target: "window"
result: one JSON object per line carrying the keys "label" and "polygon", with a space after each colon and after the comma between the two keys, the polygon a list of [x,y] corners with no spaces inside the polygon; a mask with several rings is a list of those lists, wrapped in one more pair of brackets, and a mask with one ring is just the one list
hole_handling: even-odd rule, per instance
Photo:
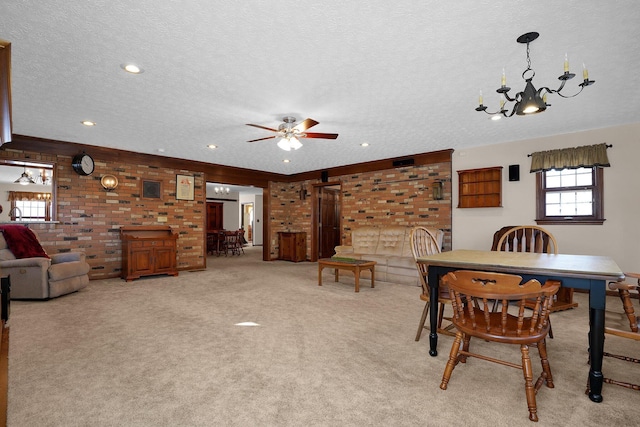
{"label": "window", "polygon": [[10,212],[12,221],[51,221],[52,206],[51,199],[51,193],[13,192],[15,191],[9,191],[9,199],[11,203],[11,208]]}
{"label": "window", "polygon": [[537,173],[537,212],[536,223],[541,224],[566,224],[570,223],[583,224],[600,224],[604,223],[603,212],[603,173],[601,167],[550,170]]}

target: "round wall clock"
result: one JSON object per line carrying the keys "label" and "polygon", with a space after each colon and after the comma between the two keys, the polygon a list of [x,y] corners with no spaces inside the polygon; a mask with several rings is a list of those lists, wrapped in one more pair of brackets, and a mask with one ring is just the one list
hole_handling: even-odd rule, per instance
{"label": "round wall clock", "polygon": [[89,175],[93,172],[95,168],[95,164],[93,158],[89,155],[85,153],[81,154],[75,155],[72,161],[72,166],[74,171],[80,175]]}

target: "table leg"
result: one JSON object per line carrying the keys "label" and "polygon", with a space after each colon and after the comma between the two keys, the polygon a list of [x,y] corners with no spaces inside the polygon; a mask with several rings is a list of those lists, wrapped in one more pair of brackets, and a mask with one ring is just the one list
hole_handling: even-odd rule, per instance
{"label": "table leg", "polygon": [[318,286],[322,286],[322,271],[324,267],[320,264],[318,264]]}
{"label": "table leg", "polygon": [[335,282],[338,282],[339,280],[339,268],[335,268],[334,270]]}
{"label": "table leg", "polygon": [[355,292],[359,292],[359,283],[360,273],[360,269],[359,265],[356,265],[354,272],[355,276]]}
{"label": "table leg", "polygon": [[371,288],[374,288],[375,276],[375,266],[374,266],[370,268],[371,274]]}
{"label": "table leg", "polygon": [[603,401],[602,392],[603,379],[602,368],[604,345],[604,310],[594,308],[590,308],[590,318],[589,347],[590,357],[589,386],[590,390],[589,397],[592,401],[598,403]]}
{"label": "table leg", "polygon": [[438,287],[439,283],[437,269],[431,266],[428,273],[428,280],[430,292],[430,332],[429,337],[430,347],[429,354],[433,357],[437,356],[437,347],[438,337],[437,333],[438,315]]}

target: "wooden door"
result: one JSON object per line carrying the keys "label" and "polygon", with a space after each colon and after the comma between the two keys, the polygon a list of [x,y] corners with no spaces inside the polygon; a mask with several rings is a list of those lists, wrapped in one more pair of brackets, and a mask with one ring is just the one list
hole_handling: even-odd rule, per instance
{"label": "wooden door", "polygon": [[340,245],[340,198],[339,190],[331,188],[321,188],[319,204],[319,231],[318,254],[319,258],[329,258],[335,254],[335,246]]}
{"label": "wooden door", "polygon": [[209,232],[223,229],[223,203],[217,202],[207,202],[207,231]]}

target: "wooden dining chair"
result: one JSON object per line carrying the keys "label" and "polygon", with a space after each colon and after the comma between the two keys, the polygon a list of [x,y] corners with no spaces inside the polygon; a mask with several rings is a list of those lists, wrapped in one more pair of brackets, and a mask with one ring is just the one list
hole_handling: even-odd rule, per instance
{"label": "wooden dining chair", "polygon": [[[558,245],[554,236],[548,231],[541,227],[533,225],[527,225],[523,226],[515,226],[508,229],[501,229],[502,235],[498,240],[494,250],[513,252],[521,252],[544,253],[558,254]],[[577,306],[573,301],[573,288],[561,288],[555,299],[567,303],[560,308],[552,306],[551,311],[569,308]],[[553,339],[553,329],[551,328],[548,336]]]}
{"label": "wooden dining chair", "polygon": [[[429,309],[430,293],[430,289],[428,283],[428,266],[417,262],[418,257],[435,254],[441,252],[436,238],[431,231],[424,227],[418,226],[412,229],[410,235],[411,250],[418,270],[422,291],[420,298],[425,304],[420,321],[416,336],[415,341],[419,341],[421,336],[422,330],[427,328],[425,324]],[[448,335],[454,336],[452,331],[453,325],[449,324],[445,328],[441,328],[443,320],[451,320],[449,317],[444,319],[444,312],[445,304],[451,304],[451,302],[448,290],[445,286],[439,285],[439,304],[438,327],[438,333],[442,333]]]}
{"label": "wooden dining chair", "polygon": [[[452,298],[453,314],[453,323],[457,331],[443,375],[440,388],[446,391],[454,368],[460,363],[466,363],[469,356],[522,370],[525,381],[525,392],[531,421],[538,421],[536,398],[536,394],[544,382],[550,388],[554,387],[550,366],[547,358],[546,339],[549,328],[548,318],[550,305],[553,297],[560,287],[559,281],[547,281],[543,287],[535,278],[522,285],[522,277],[517,275],[467,270],[460,270],[446,274],[441,282],[448,286]],[[496,343],[520,345],[522,363],[518,364],[470,351],[470,342],[472,337]],[[529,353],[529,346],[536,346],[541,360],[542,372],[534,384],[531,359]],[[495,312],[490,308],[493,299],[501,300],[501,311]],[[528,299],[536,302],[533,310],[524,310]],[[496,374],[495,379],[501,378]]]}
{"label": "wooden dining chair", "polygon": [[244,234],[244,229],[241,228],[236,231],[237,235],[236,242],[238,255],[240,255],[240,252],[245,253],[244,250],[244,245],[245,241]]}
{"label": "wooden dining chair", "polygon": [[497,246],[498,251],[520,252],[549,253],[558,254],[558,246],[555,237],[549,232],[542,227],[531,225],[525,226],[515,226],[506,231],[498,241]]}
{"label": "wooden dining chair", "polygon": [[225,250],[226,248],[225,255],[227,255],[230,251],[231,255],[240,255],[240,250],[241,246],[239,244],[239,235],[237,230],[233,231],[225,231]]}
{"label": "wooden dining chair", "polygon": [[[635,279],[636,283],[631,283],[631,280],[625,280],[625,282],[613,282],[609,283],[609,290],[617,291],[622,305],[622,310],[605,310],[605,351],[603,355],[610,358],[634,363],[640,363],[638,356],[640,352],[640,309],[637,313],[634,309],[633,299],[638,300],[640,292],[640,273],[625,273],[626,279],[631,279]],[[607,334],[631,340],[637,343],[633,357],[629,355],[614,354],[606,351],[607,341]],[[604,377],[604,383],[617,385],[635,390],[640,392],[640,384],[617,380],[609,377]],[[589,384],[587,381],[587,393],[589,393]],[[628,370],[620,371],[619,376]]]}

